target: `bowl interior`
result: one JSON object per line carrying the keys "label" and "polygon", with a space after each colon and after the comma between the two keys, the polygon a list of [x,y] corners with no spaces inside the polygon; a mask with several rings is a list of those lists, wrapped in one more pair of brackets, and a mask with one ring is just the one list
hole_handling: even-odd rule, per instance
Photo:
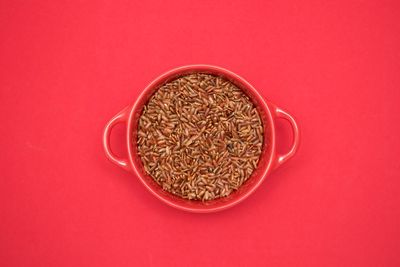
{"label": "bowl interior", "polygon": [[[170,71],[162,75],[147,86],[132,107],[127,129],[130,161],[136,174],[146,187],[157,197],[170,205],[184,210],[198,212],[207,212],[219,210],[229,207],[236,204],[245,198],[257,188],[270,170],[273,155],[275,140],[273,120],[268,106],[265,101],[260,95],[249,83],[239,76],[227,70],[218,67],[205,65],[197,65],[183,67]],[[261,117],[264,129],[264,141],[262,151],[258,165],[246,182],[236,191],[232,192],[229,196],[204,202],[196,200],[187,200],[163,190],[161,186],[156,183],[154,179],[145,172],[143,165],[137,150],[137,135],[138,123],[144,106],[156,90],[163,84],[184,75],[197,72],[206,73],[222,77],[230,81],[243,90],[252,101],[256,107]]]}

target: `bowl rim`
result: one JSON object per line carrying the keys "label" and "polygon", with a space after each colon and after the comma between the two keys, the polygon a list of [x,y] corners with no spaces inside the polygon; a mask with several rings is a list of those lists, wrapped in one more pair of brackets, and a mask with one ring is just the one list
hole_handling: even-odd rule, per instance
{"label": "bowl rim", "polygon": [[[155,196],[163,202],[175,208],[186,211],[200,213],[206,213],[224,210],[234,206],[241,202],[252,194],[263,182],[271,170],[276,157],[275,145],[275,128],[273,116],[271,110],[274,105],[266,101],[261,95],[247,80],[233,72],[224,68],[217,66],[205,64],[195,64],[193,65],[187,65],[175,68],[165,72],[156,78],[145,87],[132,105],[127,107],[131,111],[128,111],[127,133],[126,135],[128,147],[128,159],[133,171],[145,187]],[[265,114],[268,121],[269,131],[269,159],[263,168],[263,170],[258,176],[258,181],[250,187],[250,189],[235,199],[214,206],[200,205],[195,206],[189,202],[184,202],[188,204],[178,203],[161,195],[148,183],[144,177],[146,174],[142,173],[141,166],[138,166],[134,159],[135,155],[133,151],[133,144],[132,131],[136,130],[137,126],[133,125],[134,115],[141,111],[142,106],[140,103],[146,102],[150,98],[157,86],[166,81],[170,78],[182,75],[189,72],[209,72],[219,74],[230,78],[244,86],[252,94],[247,96],[253,101],[256,101]],[[264,132],[266,126],[263,122]]]}

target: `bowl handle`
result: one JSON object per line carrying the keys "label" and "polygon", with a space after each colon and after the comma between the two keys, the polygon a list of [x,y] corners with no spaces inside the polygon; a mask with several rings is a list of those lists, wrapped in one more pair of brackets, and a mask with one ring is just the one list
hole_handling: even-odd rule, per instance
{"label": "bowl handle", "polygon": [[286,154],[282,155],[277,155],[276,162],[274,168],[275,169],[277,168],[284,163],[289,159],[294,156],[298,149],[300,139],[299,128],[293,116],[289,114],[289,113],[278,107],[274,105],[269,105],[272,107],[272,111],[274,115],[275,119],[281,118],[285,119],[291,124],[293,136],[293,141],[291,147],[291,148]]}
{"label": "bowl handle", "polygon": [[103,145],[105,152],[106,155],[109,160],[115,164],[128,171],[132,170],[131,169],[129,162],[125,159],[121,159],[117,157],[113,154],[111,149],[110,146],[110,137],[112,128],[119,123],[126,123],[128,116],[129,109],[130,108],[126,107],[112,118],[106,125],[104,129],[103,136]]}

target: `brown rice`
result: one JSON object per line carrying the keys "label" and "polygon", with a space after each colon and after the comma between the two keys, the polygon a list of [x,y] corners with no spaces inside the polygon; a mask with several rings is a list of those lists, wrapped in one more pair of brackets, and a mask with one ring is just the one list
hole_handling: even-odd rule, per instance
{"label": "brown rice", "polygon": [[227,196],[240,187],[250,176],[257,166],[263,145],[263,125],[257,109],[243,91],[229,81],[221,77],[203,73],[195,73],[177,78],[161,86],[153,95],[143,109],[139,122],[137,142],[138,151],[145,170],[163,189],[171,193],[187,199],[206,201]]}

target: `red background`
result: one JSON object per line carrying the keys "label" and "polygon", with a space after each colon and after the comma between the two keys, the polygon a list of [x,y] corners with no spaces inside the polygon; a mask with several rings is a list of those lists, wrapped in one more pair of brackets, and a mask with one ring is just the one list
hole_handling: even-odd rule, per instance
{"label": "red background", "polygon": [[[0,100],[0,177],[0,266],[228,266],[400,266],[400,239],[400,141],[400,6],[398,1],[95,1],[4,1],[0,2]],[[215,214],[191,214],[170,208],[151,195],[135,177],[106,161],[101,144],[102,131],[106,122],[123,107],[132,102],[149,82],[172,67],[195,63],[215,64],[231,70],[246,78],[268,99],[291,112],[298,119],[302,132],[302,143],[297,155],[270,176],[252,196],[234,208]],[[280,151],[284,153],[290,142],[289,125],[280,121],[278,129]],[[120,126],[113,132],[113,146],[119,154],[123,154],[124,127]]]}

